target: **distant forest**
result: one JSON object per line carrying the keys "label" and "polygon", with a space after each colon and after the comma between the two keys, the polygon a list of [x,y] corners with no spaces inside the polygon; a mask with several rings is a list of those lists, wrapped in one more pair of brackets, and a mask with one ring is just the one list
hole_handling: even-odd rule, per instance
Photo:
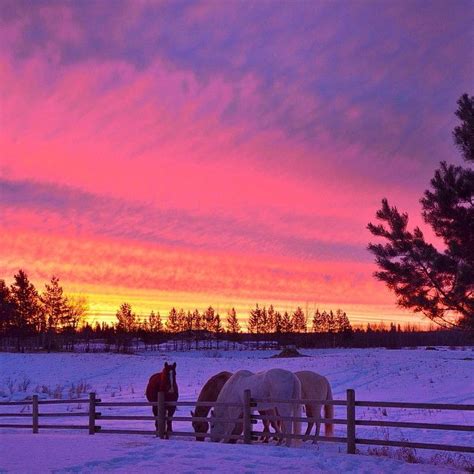
{"label": "distant forest", "polygon": [[203,312],[171,308],[164,322],[159,312],[152,312],[143,318],[134,313],[130,304],[124,303],[116,311],[116,323],[108,324],[104,322],[91,325],[86,321],[88,309],[87,300],[82,297],[72,297],[65,295],[57,277],[53,277],[40,294],[23,270],[18,271],[10,288],[0,279],[0,349],[5,350],[25,351],[34,350],[59,351],[104,351],[131,352],[137,350],[245,349],[262,348],[274,349],[290,345],[301,347],[382,347],[395,348],[424,345],[465,345],[473,343],[472,336],[462,331],[444,329],[421,331],[413,325],[369,324],[364,328],[353,328],[346,313],[341,309],[316,311],[308,316],[300,306],[290,312],[280,312],[271,305],[250,309],[245,329],[241,325],[234,308],[229,309],[223,318],[211,305]]}

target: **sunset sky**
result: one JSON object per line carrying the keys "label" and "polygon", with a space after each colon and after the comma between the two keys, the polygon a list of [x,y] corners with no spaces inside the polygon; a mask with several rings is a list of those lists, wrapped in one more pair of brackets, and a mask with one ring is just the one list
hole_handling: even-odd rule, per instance
{"label": "sunset sky", "polygon": [[174,305],[188,309],[212,304],[223,313],[233,305],[243,318],[256,302],[281,308],[344,309],[353,323],[386,321],[415,322],[421,319],[396,307],[394,295],[372,276],[375,266],[366,246],[373,238],[366,228],[384,197],[410,214],[411,225],[421,224],[419,200],[440,160],[461,162],[451,140],[457,98],[464,92],[474,93],[474,1],[436,1],[144,1],[79,1],[73,2],[1,1],[0,6],[0,277],[11,283],[13,274],[23,267],[39,289],[55,274],[68,292],[88,295],[92,318],[111,320],[121,302],[128,301],[140,315],[154,310],[165,313]]}

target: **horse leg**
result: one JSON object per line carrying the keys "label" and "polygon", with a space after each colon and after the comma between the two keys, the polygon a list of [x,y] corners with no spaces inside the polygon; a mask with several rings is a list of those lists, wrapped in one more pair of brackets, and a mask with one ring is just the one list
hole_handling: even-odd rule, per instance
{"label": "horse leg", "polygon": [[[158,415],[158,410],[157,406],[152,406],[152,411],[154,416],[157,417]],[[158,420],[155,419],[155,429],[156,427],[157,437],[158,435]]]}
{"label": "horse leg", "polygon": [[[294,424],[290,421],[283,421],[283,420],[279,422],[280,432],[282,434],[292,434],[293,432],[292,428]],[[283,406],[283,405],[278,408],[279,417],[280,416],[289,418],[293,416],[293,411],[290,406]],[[292,442],[291,438],[286,438],[280,437],[279,444],[280,446],[284,441],[287,447],[291,446]]]}
{"label": "horse leg", "polygon": [[[274,421],[270,421],[270,425],[271,425],[275,432],[275,434],[279,434],[277,433],[281,432],[281,422],[280,422],[277,420],[272,420]],[[274,410],[273,408],[271,415],[276,417],[277,415],[278,417],[278,411],[276,407]],[[273,440],[277,440],[276,435],[275,437],[274,435]]]}
{"label": "horse leg", "polygon": [[[276,422],[275,420],[275,424],[277,431],[277,435],[278,444],[282,444],[284,441],[284,439],[279,436],[278,435],[282,434],[283,432],[283,423],[279,418]],[[275,414],[277,417],[280,416],[280,411],[279,413],[278,407],[275,407],[274,412],[275,410]]]}
{"label": "horse leg", "polygon": [[[287,426],[284,422],[280,420],[276,420],[272,426],[274,427],[275,431],[275,435],[274,439],[276,439],[279,446],[283,444],[285,439],[280,435],[286,433]],[[276,407],[272,409],[273,415],[277,416],[292,416],[286,412],[286,406],[281,406],[280,409]]]}
{"label": "horse leg", "polygon": [[[231,434],[234,435],[240,435],[243,431],[243,425],[241,422],[237,422],[235,425],[233,430]],[[234,444],[238,441],[235,439],[231,439],[227,441],[230,444]],[[243,415],[242,415],[238,417],[240,418],[238,419],[243,418]]]}
{"label": "horse leg", "polygon": [[[277,420],[273,419],[274,420],[269,420],[263,421],[264,427],[264,433],[266,434],[265,441],[263,441],[267,443],[269,442],[271,437],[271,433],[270,426],[272,427],[276,435],[277,434],[281,431],[280,430]],[[261,412],[262,416],[263,414],[270,417],[276,417],[277,415],[277,410],[275,409],[271,409],[266,411]],[[277,439],[275,435],[272,439],[274,440]]]}
{"label": "horse leg", "polygon": [[[311,433],[314,423],[313,421],[308,421],[308,425],[305,434],[305,436],[309,437]],[[307,418],[309,418],[313,417],[313,413],[312,406],[308,404],[308,405],[305,406],[306,410],[306,414]]]}
{"label": "horse leg", "polygon": [[172,422],[171,418],[174,414],[176,410],[176,406],[172,406],[167,408],[167,417],[169,418],[167,421],[166,438],[169,439],[169,436],[172,431]]}
{"label": "horse leg", "polygon": [[[264,443],[268,443],[270,436],[270,424],[268,420],[262,420],[263,428],[263,434],[261,435],[260,440]],[[262,416],[269,416],[272,412],[264,410],[259,410],[259,414]]]}
{"label": "horse leg", "polygon": [[[321,410],[322,406],[321,405],[317,405],[316,407],[315,414],[317,415],[316,428],[316,437],[319,437],[320,435],[321,421],[320,422],[321,416]],[[316,438],[313,440],[313,444],[315,444],[317,443],[317,439]]]}

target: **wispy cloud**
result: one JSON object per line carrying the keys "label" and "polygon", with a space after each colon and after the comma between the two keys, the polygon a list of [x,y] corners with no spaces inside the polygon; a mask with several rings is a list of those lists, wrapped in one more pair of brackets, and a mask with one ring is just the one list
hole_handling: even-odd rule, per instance
{"label": "wispy cloud", "polygon": [[[19,228],[74,237],[83,235],[108,237],[144,243],[179,246],[191,249],[202,249],[220,252],[229,251],[236,253],[258,253],[272,255],[292,256],[327,261],[341,260],[346,261],[368,261],[369,257],[365,249],[348,238],[345,243],[343,237],[321,228],[333,222],[335,218],[321,219],[290,215],[273,215],[268,218],[244,219],[218,214],[195,213],[177,209],[161,209],[148,205],[98,195],[70,187],[26,181],[12,181],[0,179],[0,185],[2,201],[0,205],[5,228]],[[286,225],[281,225],[281,221],[286,221]]]}

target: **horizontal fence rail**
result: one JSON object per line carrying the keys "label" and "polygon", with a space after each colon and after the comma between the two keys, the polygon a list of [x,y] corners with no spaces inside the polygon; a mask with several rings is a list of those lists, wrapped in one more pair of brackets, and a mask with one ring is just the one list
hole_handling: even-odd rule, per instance
{"label": "horizontal fence rail", "polygon": [[[163,392],[159,392],[157,402],[120,402],[102,401],[92,392],[87,399],[51,400],[40,400],[36,394],[29,401],[0,402],[1,407],[31,407],[31,413],[0,413],[0,428],[30,429],[34,433],[38,433],[40,429],[71,430],[88,430],[89,434],[102,433],[107,434],[154,435],[163,439],[167,438],[166,426],[167,422],[185,422],[208,423],[212,420],[205,416],[167,416],[167,407],[198,407],[209,409],[213,407],[240,408],[239,418],[212,417],[213,422],[237,425],[241,426],[241,434],[231,434],[223,436],[225,440],[240,441],[249,444],[263,437],[270,437],[280,440],[306,440],[345,443],[349,454],[356,454],[356,445],[366,445],[413,448],[474,453],[474,447],[410,441],[397,441],[361,438],[356,436],[356,427],[386,427],[431,430],[446,430],[458,432],[474,432],[474,425],[470,424],[465,425],[356,419],[356,407],[398,408],[405,409],[474,411],[474,404],[459,404],[392,402],[356,400],[354,390],[350,389],[346,391],[346,400],[319,400],[307,399],[291,400],[252,398],[250,391],[245,390],[243,403],[228,403],[189,401],[166,402]],[[346,437],[332,436],[308,435],[289,433],[270,433],[266,431],[256,431],[251,428],[259,422],[282,422],[298,422],[327,423],[346,426]],[[274,412],[267,415],[268,408],[265,406],[265,414],[258,413],[259,404],[290,404],[307,405],[311,404],[341,406],[345,407],[346,418],[301,417],[281,416]],[[150,421],[155,423],[155,430],[105,428],[98,424],[102,421]],[[115,408],[126,407],[156,407],[157,415],[137,415],[103,414],[97,409],[101,407]],[[86,404],[85,410],[80,412],[40,412],[40,407],[44,405],[52,406],[65,404]],[[202,440],[212,437],[210,432],[200,433],[181,431],[172,431],[172,436],[191,437]],[[59,418],[87,419],[86,423],[78,425],[40,422]],[[7,418],[31,418],[31,423],[11,423]]]}
{"label": "horizontal fence rail", "polygon": [[336,406],[347,406],[347,400],[326,400],[304,399],[292,400],[278,399],[274,399],[270,398],[266,399],[256,398],[252,398],[252,402],[257,403],[255,404],[262,403],[266,403],[289,404],[293,404],[297,403],[302,405],[311,404],[335,405]]}
{"label": "horizontal fence rail", "polygon": [[470,404],[451,404],[429,403],[421,403],[399,402],[380,402],[362,401],[358,401],[354,404],[357,406],[364,407],[374,407],[397,408],[410,408],[421,409],[444,410],[451,410],[470,411],[474,411],[474,405]]}

